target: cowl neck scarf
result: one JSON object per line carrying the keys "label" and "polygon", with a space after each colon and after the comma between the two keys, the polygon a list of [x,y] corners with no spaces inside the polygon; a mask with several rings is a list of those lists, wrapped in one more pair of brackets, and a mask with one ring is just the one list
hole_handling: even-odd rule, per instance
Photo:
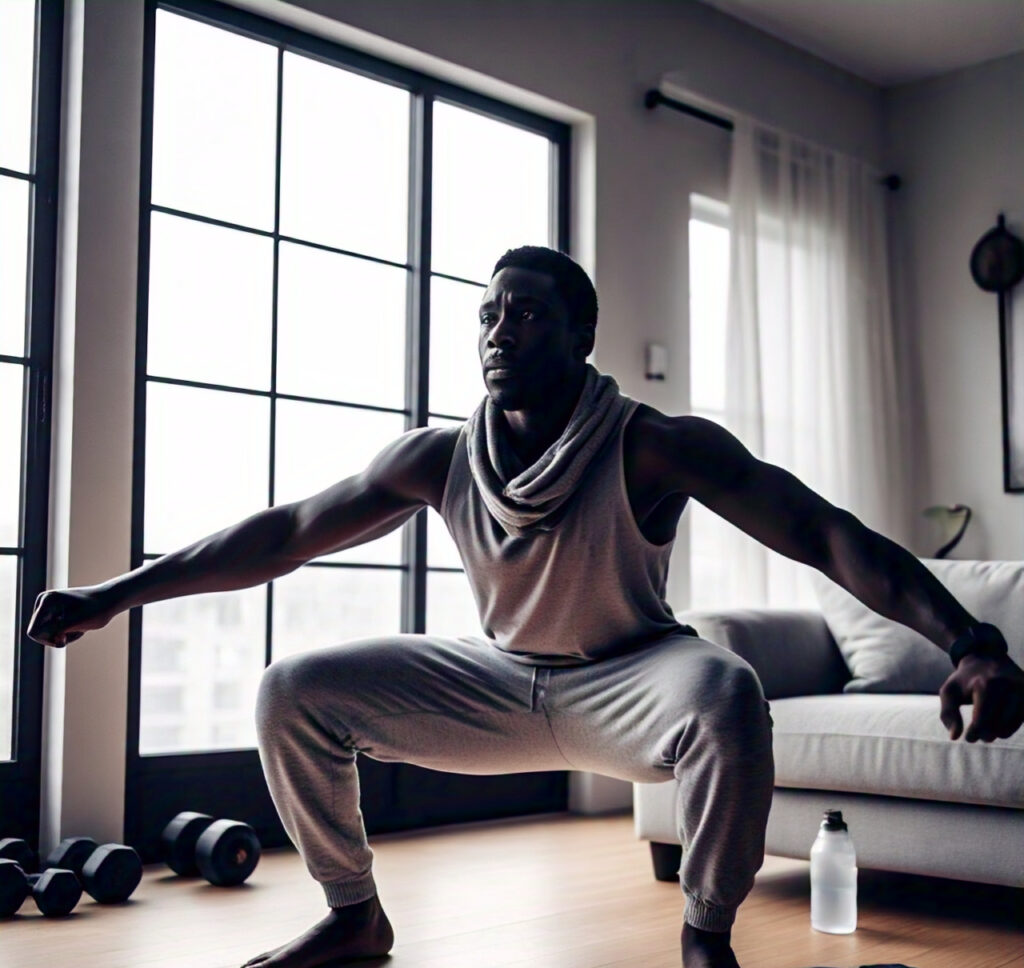
{"label": "cowl neck scarf", "polygon": [[510,536],[522,537],[537,531],[552,531],[562,516],[558,512],[580,484],[588,465],[604,444],[631,398],[621,393],[612,375],[600,373],[588,362],[585,381],[574,411],[560,437],[531,466],[526,467],[511,446],[510,431],[503,413],[489,395],[485,396],[466,424],[468,458],[471,472],[488,510]]}

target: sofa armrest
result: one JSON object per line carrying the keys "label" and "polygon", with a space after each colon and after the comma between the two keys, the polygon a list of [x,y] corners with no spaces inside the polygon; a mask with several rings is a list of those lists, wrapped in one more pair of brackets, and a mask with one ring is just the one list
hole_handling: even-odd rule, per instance
{"label": "sofa armrest", "polygon": [[739,655],[752,666],[759,676],[766,699],[840,692],[850,677],[850,673],[821,612],[808,609],[751,609],[691,610],[678,617],[681,622],[692,625],[701,637],[720,645]]}

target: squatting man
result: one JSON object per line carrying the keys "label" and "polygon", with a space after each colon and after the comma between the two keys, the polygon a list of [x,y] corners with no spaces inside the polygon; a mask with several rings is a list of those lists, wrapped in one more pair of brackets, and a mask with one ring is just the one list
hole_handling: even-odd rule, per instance
{"label": "squatting man", "polygon": [[[356,754],[446,771],[483,774],[576,769],[642,782],[679,780],[678,833],[685,850],[679,878],[685,901],[680,950],[685,968],[737,968],[730,930],[764,857],[765,830],[774,784],[771,716],[757,674],[745,660],[678,622],[664,599],[669,558],[681,513],[691,497],[781,555],[815,567],[875,611],[917,631],[951,656],[953,670],[939,691],[939,716],[951,739],[988,742],[1010,737],[1024,722],[1024,672],[1009,657],[1002,632],[970,615],[914,555],[815,493],[785,469],[757,459],[723,426],[693,415],[671,416],[621,393],[615,380],[586,361],[595,341],[598,298],[586,273],[565,254],[526,245],[499,258],[478,310],[478,350],[486,393],[468,420],[458,426],[411,429],[384,447],[364,469],[303,500],[266,509],[213,535],[98,585],[45,591],[38,596],[26,634],[43,645],[63,647],[125,610],[174,597],[244,588],[269,582],[320,556],[359,545],[393,531],[426,505],[441,515],[457,546],[479,611],[482,635],[393,634],[362,638],[278,660],[264,671],[256,707],[260,759],[282,823],[326,897],[329,913],[301,936],[246,962],[247,968],[313,968],[388,953],[395,937],[378,895],[358,801]],[[973,703],[973,717],[964,732],[960,707]]]}

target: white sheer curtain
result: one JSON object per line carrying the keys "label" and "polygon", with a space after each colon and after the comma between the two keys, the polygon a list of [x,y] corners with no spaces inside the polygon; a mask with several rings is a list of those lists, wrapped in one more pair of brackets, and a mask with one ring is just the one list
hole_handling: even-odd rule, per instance
{"label": "white sheer curtain", "polygon": [[[905,545],[912,539],[905,442],[908,434],[891,308],[885,224],[885,191],[877,172],[859,161],[737,115],[735,119],[729,199],[731,239],[729,301],[726,344],[726,425],[758,458],[786,468],[829,501],[854,513],[868,526]],[[728,524],[722,532],[729,587],[722,589],[726,604],[750,607],[814,607],[816,602],[808,580],[810,568],[774,552]]]}

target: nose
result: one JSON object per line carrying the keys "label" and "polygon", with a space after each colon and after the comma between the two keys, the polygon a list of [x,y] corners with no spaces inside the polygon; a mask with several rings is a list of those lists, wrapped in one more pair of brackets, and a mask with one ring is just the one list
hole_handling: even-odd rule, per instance
{"label": "nose", "polygon": [[488,334],[487,345],[496,347],[514,345],[514,328],[511,324],[514,314],[503,308],[499,310],[498,320]]}

